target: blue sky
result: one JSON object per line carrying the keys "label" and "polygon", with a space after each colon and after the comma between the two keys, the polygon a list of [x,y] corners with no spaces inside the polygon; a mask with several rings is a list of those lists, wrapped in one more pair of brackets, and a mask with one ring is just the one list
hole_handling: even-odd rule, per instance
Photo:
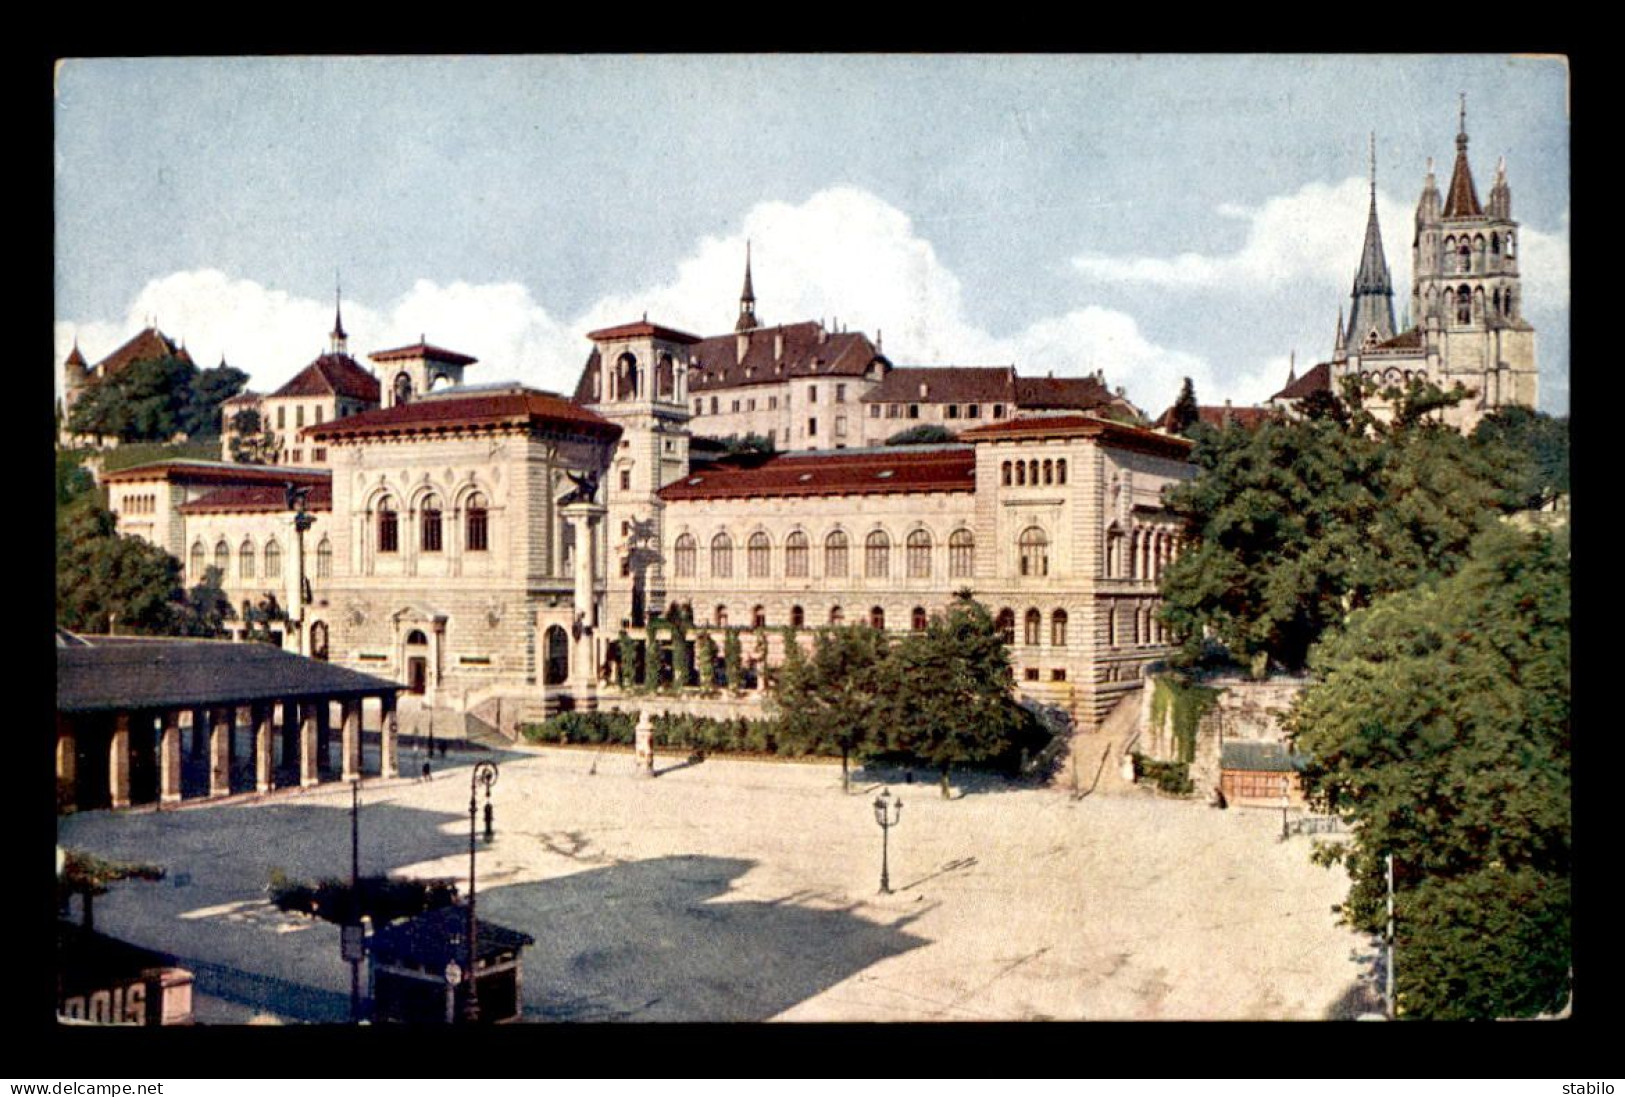
{"label": "blue sky", "polygon": [[1203,403],[1262,401],[1281,386],[1294,350],[1299,370],[1325,359],[1358,262],[1368,199],[1368,139],[1376,132],[1379,213],[1400,314],[1409,295],[1412,216],[1430,156],[1444,188],[1453,162],[1461,92],[1465,93],[1471,165],[1483,199],[1504,155],[1521,237],[1525,311],[1536,327],[1543,409],[1568,412],[1570,175],[1567,65],[1559,58],[1516,56],[678,55],[674,56],[66,59],[55,73],[56,368],[74,342],[95,362],[152,318],[206,366],[225,359],[273,390],[324,349],[338,276],[354,355],[427,339],[478,358],[468,381],[519,379],[555,391],[573,387],[593,328],[642,317],[705,335],[733,328],[746,239],[751,239],[758,315],[768,323],[818,318],[876,336],[896,364],[1016,364],[1026,375],[1102,373],[1152,415],[1167,407],[1189,375]]}

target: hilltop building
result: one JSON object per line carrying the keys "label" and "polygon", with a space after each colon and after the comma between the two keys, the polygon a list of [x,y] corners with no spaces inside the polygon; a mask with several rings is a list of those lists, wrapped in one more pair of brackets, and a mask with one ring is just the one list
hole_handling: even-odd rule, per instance
{"label": "hilltop building", "polygon": [[88,364],[76,341],[63,365],[62,425],[58,441],[65,445],[117,445],[118,439],[98,435],[74,435],[68,431],[67,422],[75,403],[94,386],[116,376],[137,362],[172,357],[191,364],[192,360],[185,347],[159,330],[156,326],[148,325],[94,365]]}
{"label": "hilltop building", "polygon": [[[1375,206],[1375,166],[1373,157],[1371,203],[1361,260],[1354,281],[1347,325],[1340,312],[1332,358],[1295,377],[1270,402],[1288,408],[1315,391],[1339,391],[1345,378],[1356,377],[1384,388],[1402,386],[1412,380],[1429,381],[1447,391],[1460,383],[1470,394],[1460,405],[1442,412],[1443,421],[1469,432],[1485,414],[1506,406],[1535,407],[1539,395],[1534,329],[1522,315],[1523,290],[1517,252],[1518,223],[1511,217],[1511,197],[1504,158],[1498,165],[1487,205],[1480,203],[1467,154],[1468,140],[1463,107],[1452,176],[1443,196],[1438,189],[1431,159],[1416,210],[1410,312],[1415,324],[1405,331],[1395,331],[1390,280]],[[1391,414],[1391,407],[1380,398],[1368,405],[1381,417]]]}

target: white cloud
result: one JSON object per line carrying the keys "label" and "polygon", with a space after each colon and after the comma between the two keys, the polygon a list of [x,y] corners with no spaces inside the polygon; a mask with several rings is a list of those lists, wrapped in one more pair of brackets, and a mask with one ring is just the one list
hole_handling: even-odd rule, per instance
{"label": "white cloud", "polygon": [[[1059,315],[1037,319],[1021,332],[995,337],[969,317],[961,283],[903,211],[858,188],[837,187],[818,192],[800,204],[769,201],[750,208],[734,235],[702,238],[666,281],[602,297],[575,317],[559,320],[521,284],[417,281],[391,302],[344,301],[344,319],[355,355],[425,339],[480,359],[468,381],[516,380],[569,393],[590,348],[587,332],[647,315],[652,320],[702,335],[731,330],[736,313],[746,240],[751,241],[759,317],[767,323],[817,319],[882,337],[887,356],[906,364],[1016,364],[1025,375],[1079,375],[1101,369],[1110,385],[1126,387],[1129,398],[1154,415],[1170,402],[1183,376],[1191,376],[1201,391],[1218,392],[1218,378],[1197,355],[1156,346],[1131,315],[1081,302]],[[57,323],[58,364],[77,334],[83,353],[94,363],[155,317],[163,332],[184,341],[196,362],[213,366],[221,357],[250,372],[255,391],[272,391],[324,350],[332,322],[332,302],[299,298],[216,270],[182,271],[151,282],[133,299],[122,322],[97,320]]]}
{"label": "white cloud", "polygon": [[[1309,183],[1293,194],[1271,198],[1258,208],[1224,204],[1216,211],[1220,216],[1249,222],[1247,235],[1239,250],[1222,256],[1185,252],[1171,257],[1123,256],[1088,253],[1073,258],[1073,267],[1088,279],[1115,284],[1140,284],[1184,290],[1227,288],[1248,292],[1307,283],[1345,290],[1358,266],[1370,201],[1369,182],[1352,177],[1334,186]],[[1379,187],[1378,208],[1384,248],[1395,283],[1397,300],[1408,294],[1409,229],[1415,208],[1387,197]]]}

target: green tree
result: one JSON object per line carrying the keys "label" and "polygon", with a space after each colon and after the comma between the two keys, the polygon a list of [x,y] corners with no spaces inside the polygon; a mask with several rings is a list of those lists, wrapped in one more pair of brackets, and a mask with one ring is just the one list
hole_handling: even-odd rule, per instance
{"label": "green tree", "polygon": [[1355,928],[1376,933],[1385,926],[1386,856],[1394,857],[1398,996],[1405,1016],[1448,1019],[1526,1016],[1560,1008],[1568,992],[1571,846],[1570,749],[1570,600],[1566,538],[1523,534],[1499,525],[1477,539],[1468,562],[1453,576],[1381,599],[1317,646],[1310,663],[1316,678],[1288,716],[1294,746],[1312,758],[1304,779],[1312,799],[1353,824],[1350,842],[1318,851],[1320,861],[1344,863],[1353,882],[1343,916]]}
{"label": "green tree", "polygon": [[1474,442],[1507,450],[1512,466],[1509,481],[1513,504],[1524,509],[1537,509],[1548,505],[1558,497],[1569,493],[1569,424],[1566,416],[1557,418],[1521,407],[1507,407],[1496,410],[1480,421],[1473,433]]}
{"label": "green tree", "polygon": [[281,447],[280,437],[270,429],[258,409],[250,407],[239,410],[232,416],[230,450],[231,460],[240,463],[266,465],[275,463]]}
{"label": "green tree", "polygon": [[1032,739],[1046,739],[1013,695],[1014,680],[1007,649],[987,609],[962,593],[944,614],[932,617],[925,630],[909,633],[897,644],[886,669],[887,686],[882,699],[890,749],[905,752],[940,771],[942,796],[948,798],[951,767],[955,764],[974,764],[1009,754]]}
{"label": "green tree", "polygon": [[155,881],[165,878],[165,869],[158,865],[140,862],[121,862],[108,860],[82,850],[70,849],[63,850],[59,847],[61,858],[57,884],[59,912],[66,914],[73,895],[80,895],[82,906],[82,927],[88,931],[94,931],[94,897],[107,894],[111,883],[132,879]]}
{"label": "green tree", "polygon": [[891,446],[926,444],[950,442],[954,440],[955,435],[945,427],[937,424],[921,424],[895,433],[887,438],[884,445]]}
{"label": "green tree", "polygon": [[180,420],[180,429],[192,437],[214,437],[220,434],[221,414],[220,410],[223,403],[242,392],[248,382],[248,374],[223,362],[218,366],[194,372]]}
{"label": "green tree", "polygon": [[856,624],[818,631],[811,658],[805,657],[793,636],[787,636],[787,653],[773,701],[781,720],[781,737],[804,753],[839,752],[842,760],[842,786],[849,789],[851,760],[885,748],[885,726],[890,714],[885,699],[895,683],[887,665],[890,647],[885,632]]}
{"label": "green tree", "polygon": [[1172,410],[1171,420],[1169,427],[1175,433],[1188,436],[1193,428],[1200,422],[1200,414],[1192,380],[1186,376]]}
{"label": "green tree", "polygon": [[114,516],[90,496],[57,512],[57,621],[60,626],[76,631],[165,635],[174,632],[178,605],[184,600],[180,563],[168,553],[137,538],[118,535]]}
{"label": "green tree", "polygon": [[646,630],[646,637],[642,684],[645,689],[653,691],[659,689],[661,669],[659,633],[655,624],[651,621]]}
{"label": "green tree", "polygon": [[636,642],[624,628],[619,635],[617,642],[619,658],[617,683],[622,690],[629,690],[636,684],[637,655]]}
{"label": "green tree", "polygon": [[681,619],[671,619],[668,623],[671,631],[672,683],[674,688],[680,690],[688,687],[692,681],[691,650]]}
{"label": "green tree", "polygon": [[715,643],[708,632],[700,632],[696,644],[696,668],[699,688],[706,693],[713,692],[716,684],[715,669],[717,655]]}
{"label": "green tree", "polygon": [[211,638],[220,638],[226,635],[225,622],[236,615],[222,588],[222,575],[219,568],[211,566],[206,569],[204,577],[186,593],[176,612],[174,630],[176,635]]}
{"label": "green tree", "polygon": [[730,629],[725,633],[724,644],[724,679],[729,689],[735,691],[742,690],[744,683],[742,645],[737,629]]}

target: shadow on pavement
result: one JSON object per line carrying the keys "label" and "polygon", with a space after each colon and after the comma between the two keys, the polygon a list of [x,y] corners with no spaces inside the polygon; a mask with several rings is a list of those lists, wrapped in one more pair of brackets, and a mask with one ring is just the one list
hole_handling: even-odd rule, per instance
{"label": "shadow on pavement", "polygon": [[879,962],[928,942],[893,925],[879,925],[853,913],[851,906],[825,910],[800,904],[805,897],[791,894],[778,901],[718,901],[754,863],[743,859],[688,855],[621,863],[543,882],[500,887],[479,895],[480,916],[534,935],[537,943],[524,955],[523,992],[526,1019],[554,1021],[764,1021]]}

